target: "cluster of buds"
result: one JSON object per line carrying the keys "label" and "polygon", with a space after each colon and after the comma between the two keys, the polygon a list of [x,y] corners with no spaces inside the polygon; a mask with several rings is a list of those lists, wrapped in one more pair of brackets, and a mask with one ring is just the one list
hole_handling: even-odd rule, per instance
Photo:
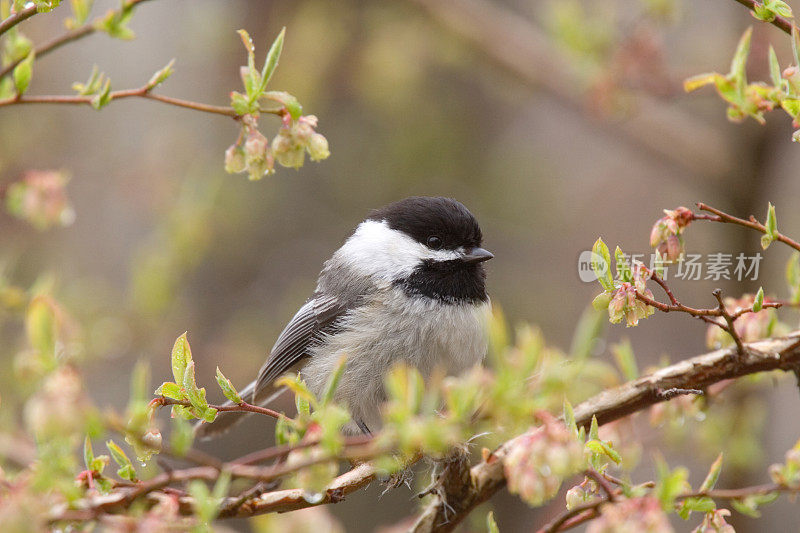
{"label": "cluster of buds", "polygon": [[519,494],[522,499],[533,506],[537,506],[556,496],[563,479],[581,470],[585,466],[583,448],[573,433],[568,430],[566,426],[547,413],[542,413],[537,415],[544,422],[542,426],[532,429],[515,439],[509,452],[503,460],[505,473],[510,492]]}
{"label": "cluster of buds", "polygon": [[637,299],[636,292],[653,300],[654,296],[646,286],[646,281],[651,275],[651,271],[637,262],[632,269],[633,277],[632,282],[623,282],[611,295],[608,307],[609,320],[613,323],[618,323],[625,319],[627,327],[637,326],[639,320],[647,318],[655,312],[654,308]]}
{"label": "cluster of buds", "polygon": [[735,533],[735,529],[731,525],[727,523],[725,517],[731,514],[728,509],[716,509],[716,510],[706,513],[703,522],[696,528],[691,533]]}
{"label": "cluster of buds", "polygon": [[271,143],[257,128],[256,120],[250,114],[243,118],[247,135],[243,143],[241,139],[227,149],[225,155],[225,170],[230,173],[248,172],[250,180],[258,180],[265,175],[274,174],[276,162],[285,167],[298,168],[303,165],[306,152],[313,161],[325,160],[330,154],[327,140],[323,135],[316,132],[317,119],[314,115],[300,116],[296,121],[286,114],[282,125],[278,133]]}
{"label": "cluster of buds", "polygon": [[[742,315],[733,323],[735,332],[743,342],[753,342],[770,336],[775,325],[777,318],[774,309],[766,308],[756,312],[749,312]],[[718,349],[733,344],[733,338],[720,327],[712,325],[707,329],[706,340],[708,348]],[[742,309],[752,309],[757,297],[750,294],[745,294],[740,299],[726,298],[722,301],[727,311],[732,314]],[[721,325],[727,325],[723,317],[713,319]]]}
{"label": "cluster of buds", "polygon": [[8,188],[6,194],[6,205],[9,212],[16,217],[25,220],[41,231],[56,225],[67,226],[74,221],[75,213],[66,195],[66,186],[70,177],[64,172],[51,170],[43,171],[33,170],[27,172],[22,180],[11,184]]}
{"label": "cluster of buds", "polygon": [[682,259],[684,252],[684,243],[682,235],[682,231],[693,219],[693,215],[692,211],[685,207],[680,206],[674,210],[664,210],[665,216],[657,220],[652,228],[650,236],[650,244],[660,255],[663,261],[668,262],[673,262]]}
{"label": "cluster of buds", "polygon": [[285,120],[277,135],[272,141],[272,149],[275,158],[283,167],[298,168],[303,165],[306,151],[313,162],[325,159],[330,155],[327,138],[315,131],[318,121],[315,115],[300,116],[297,120]]}
{"label": "cluster of buds", "polygon": [[627,499],[617,503],[601,506],[601,517],[592,522],[587,529],[587,533],[670,533],[674,531],[661,507],[660,503],[654,496],[646,496],[642,497]]}
{"label": "cluster of buds", "polygon": [[800,439],[791,450],[786,452],[786,460],[784,464],[774,464],[770,466],[769,471],[770,476],[776,484],[794,489],[800,489]]}

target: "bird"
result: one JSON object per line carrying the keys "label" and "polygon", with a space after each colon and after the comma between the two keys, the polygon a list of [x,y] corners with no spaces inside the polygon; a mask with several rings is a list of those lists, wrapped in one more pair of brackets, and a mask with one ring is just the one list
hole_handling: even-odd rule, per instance
{"label": "bird", "polygon": [[[349,409],[351,419],[342,430],[345,434],[373,433],[381,428],[381,405],[385,402],[384,378],[394,366],[401,363],[417,369],[426,380],[437,371],[457,375],[482,362],[487,350],[486,330],[491,304],[487,293],[484,262],[493,258],[493,254],[482,247],[482,233],[476,218],[463,204],[451,198],[414,196],[400,200],[370,212],[345,242],[324,264],[314,292],[281,332],[255,380],[241,391],[239,395],[254,404],[267,405],[284,391],[272,386],[279,377],[292,372],[298,373],[312,392],[320,397],[343,355],[347,358],[333,399]],[[210,438],[226,431],[248,413],[220,411],[213,423],[199,423],[195,433],[201,438]]]}

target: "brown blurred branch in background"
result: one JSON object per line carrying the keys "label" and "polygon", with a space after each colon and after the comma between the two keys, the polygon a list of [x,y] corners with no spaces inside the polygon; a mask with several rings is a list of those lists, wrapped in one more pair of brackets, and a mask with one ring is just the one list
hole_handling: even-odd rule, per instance
{"label": "brown blurred branch in background", "polygon": [[[541,88],[569,106],[591,111],[591,98],[581,88],[581,78],[574,65],[536,25],[508,9],[485,0],[411,0],[428,11],[434,19],[484,53],[489,59],[529,85]],[[602,124],[623,136],[626,141],[696,175],[721,180],[734,170],[733,162],[737,160],[729,145],[716,129],[668,104],[639,91],[635,96],[637,110],[635,116],[616,121],[604,120]]]}
{"label": "brown blurred branch in background", "polygon": [[[594,416],[601,426],[664,401],[664,396],[659,392],[670,389],[704,389],[719,382],[761,372],[778,370],[791,371],[800,363],[800,330],[784,337],[747,344],[744,354],[739,354],[736,347],[720,350],[691,358],[661,369],[652,374],[627,383],[617,388],[607,390],[576,406],[574,412],[577,425],[588,429]],[[483,460],[471,469],[468,494],[460,497],[459,512],[453,512],[448,493],[437,494],[423,512],[413,531],[417,533],[442,532],[452,531],[476,506],[486,501],[506,484],[503,459],[513,447],[516,439],[512,439],[490,453],[485,452]]]}
{"label": "brown blurred branch in background", "polygon": [[[127,0],[119,9],[110,11],[105,15],[96,18],[76,28],[72,29],[60,36],[54,38],[34,48],[33,52],[36,58],[38,58],[66,44],[97,32],[101,22],[114,13],[120,13],[125,10],[133,7],[148,0]],[[11,73],[14,69],[25,58],[21,58],[12,62],[0,69],[0,79]]]}

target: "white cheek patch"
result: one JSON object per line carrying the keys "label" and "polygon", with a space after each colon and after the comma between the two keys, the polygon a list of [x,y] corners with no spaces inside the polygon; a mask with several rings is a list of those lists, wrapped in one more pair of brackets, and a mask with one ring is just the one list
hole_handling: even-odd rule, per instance
{"label": "white cheek patch", "polygon": [[385,221],[380,222],[369,220],[360,224],[355,232],[337,252],[338,257],[360,273],[385,280],[392,281],[410,275],[416,267],[425,260],[444,261],[461,258],[462,252],[450,250],[432,250],[423,244],[416,241],[401,231],[391,229]]}

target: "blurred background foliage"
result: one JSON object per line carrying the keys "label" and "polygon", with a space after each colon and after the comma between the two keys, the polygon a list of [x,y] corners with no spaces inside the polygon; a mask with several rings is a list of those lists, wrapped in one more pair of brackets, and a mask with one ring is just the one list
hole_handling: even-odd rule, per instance
{"label": "blurred background foliage", "polygon": [[[705,200],[736,215],[761,214],[768,199],[778,207],[784,233],[800,236],[800,213],[791,206],[800,193],[800,148],[791,143],[792,126],[785,117],[733,125],[725,120],[724,103],[710,90],[685,96],[681,80],[697,72],[725,71],[742,30],[754,23],[750,75],[767,79],[767,47],[773,43],[783,64],[789,61],[789,39],[773,27],[755,22],[742,7],[725,0],[701,3],[673,0],[451,2],[447,0],[300,2],[195,0],[191,3],[156,1],[140,5],[131,24],[137,38],[129,43],[95,34],[36,61],[29,94],[65,94],[96,65],[112,79],[115,88],[137,87],[174,56],[176,73],[158,90],[167,95],[222,105],[239,82],[243,53],[236,29],[246,28],[257,43],[267,44],[286,25],[287,37],[273,84],[295,94],[330,142],[331,158],[296,170],[283,169],[257,183],[223,172],[223,153],[239,131],[233,120],[135,99],[114,102],[98,113],[87,107],[17,106],[0,110],[0,181],[5,187],[37,169],[63,171],[72,224],[43,231],[13,216],[0,216],[0,361],[0,425],[16,426],[29,361],[21,321],[26,294],[51,294],[59,302],[70,350],[85,361],[91,395],[101,405],[124,406],[130,373],[137,359],[151,362],[155,381],[169,374],[167,354],[176,335],[189,329],[200,383],[212,384],[216,364],[240,387],[253,377],[281,328],[313,289],[320,266],[370,209],[409,195],[447,195],[463,201],[480,219],[487,247],[497,256],[489,265],[489,291],[511,322],[537,323],[550,344],[568,347],[579,318],[598,288],[579,280],[576,259],[599,235],[631,252],[649,253],[648,231],[663,209]],[[795,387],[762,385],[738,387],[732,408],[716,416],[685,418],[672,439],[640,422],[637,428],[645,445],[641,469],[652,476],[651,448],[659,446],[672,461],[697,462],[699,477],[718,452],[698,453],[691,436],[704,435],[729,451],[738,469],[726,471],[721,487],[762,482],[766,463],[778,461],[800,434]],[[592,356],[613,362],[611,343],[629,337],[641,369],[705,351],[705,325],[686,317],[669,315],[646,321],[633,331],[615,327],[592,342]],[[408,491],[395,490],[374,504],[382,488],[375,486],[330,509],[349,530],[373,530],[408,515],[416,505]],[[780,291],[788,251],[772,248],[762,263],[758,282],[671,281],[686,303],[713,306],[710,290],[719,285],[731,295],[758,289]],[[758,252],[758,237],[737,228],[708,226],[693,228],[689,252]],[[272,422],[255,420],[206,448],[219,456],[234,457],[272,442]],[[493,500],[501,531],[522,530],[550,516],[548,508],[532,510],[511,496]],[[771,532],[800,520],[797,506],[784,501],[771,507],[757,527]],[[62,17],[43,14],[18,27],[37,43],[62,31]],[[755,520],[736,517],[737,531],[756,531]],[[272,531],[273,518],[263,518],[257,530]],[[95,14],[116,5],[97,0]],[[797,324],[793,311],[783,311],[786,323]]]}

